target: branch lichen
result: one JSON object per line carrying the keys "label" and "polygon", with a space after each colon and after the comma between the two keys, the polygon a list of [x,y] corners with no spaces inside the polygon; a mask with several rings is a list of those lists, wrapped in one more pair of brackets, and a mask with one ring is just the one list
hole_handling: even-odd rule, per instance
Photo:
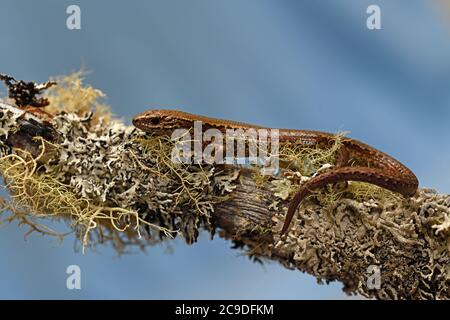
{"label": "branch lichen", "polygon": [[[282,241],[279,235],[290,200],[300,185],[319,173],[328,170],[335,164],[342,134],[337,134],[334,144],[326,150],[292,143],[281,146],[279,155],[281,170],[276,176],[262,176],[257,167],[233,165],[192,165],[171,162],[171,152],[175,142],[166,137],[145,133],[116,119],[102,100],[104,93],[83,83],[82,72],[70,76],[56,79],[59,85],[48,89],[44,95],[49,104],[45,111],[50,112],[52,131],[47,132],[33,122],[25,131],[22,127],[24,113],[19,107],[0,104],[0,171],[10,195],[9,199],[0,199],[0,211],[7,222],[16,220],[31,227],[30,231],[63,237],[40,223],[39,217],[68,221],[83,248],[100,243],[112,243],[120,253],[132,245],[143,247],[180,234],[189,244],[195,242],[201,229],[214,234],[216,227],[220,228],[219,235],[232,240],[236,248],[246,248],[247,255],[256,261],[267,259],[278,261],[288,268],[295,268],[313,275],[321,282],[341,281],[347,293],[382,299],[450,299],[450,197],[422,188],[413,197],[406,199],[394,193],[369,184],[352,182],[333,185],[311,194],[305,199],[292,222],[287,238]],[[369,266],[379,266],[381,271],[381,287],[374,289],[367,286]],[[55,140],[40,137],[42,131]]]}

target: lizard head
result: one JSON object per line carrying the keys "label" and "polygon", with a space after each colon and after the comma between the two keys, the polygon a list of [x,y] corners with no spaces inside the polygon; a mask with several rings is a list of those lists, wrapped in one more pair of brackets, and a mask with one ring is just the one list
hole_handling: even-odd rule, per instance
{"label": "lizard head", "polygon": [[153,109],[144,112],[134,117],[132,122],[134,126],[146,132],[154,133],[159,134],[166,134],[171,132],[175,129],[183,128],[188,129],[192,127],[195,120],[195,117],[192,115],[181,111],[171,110]]}

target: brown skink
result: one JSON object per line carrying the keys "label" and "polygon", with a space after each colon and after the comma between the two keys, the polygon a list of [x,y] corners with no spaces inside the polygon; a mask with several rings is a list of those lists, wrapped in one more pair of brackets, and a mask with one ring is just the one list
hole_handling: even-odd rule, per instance
{"label": "brown skink", "polygon": [[[337,153],[335,166],[330,170],[312,178],[300,186],[290,203],[281,234],[286,234],[297,208],[303,199],[315,189],[323,187],[328,184],[345,181],[356,181],[370,183],[401,194],[406,197],[414,195],[418,187],[418,181],[414,173],[401,163],[390,156],[368,145],[353,139],[344,137],[340,148]],[[194,127],[194,121],[201,121],[203,130],[212,128],[217,129],[224,133],[228,129],[270,129],[261,126],[227,120],[217,119],[174,110],[149,110],[134,117],[133,122],[134,126],[144,131],[161,135],[170,135],[174,129],[189,129]],[[310,147],[314,145],[320,148],[329,148],[335,141],[335,135],[328,133],[316,131],[284,129],[279,129],[279,143],[302,143]]]}

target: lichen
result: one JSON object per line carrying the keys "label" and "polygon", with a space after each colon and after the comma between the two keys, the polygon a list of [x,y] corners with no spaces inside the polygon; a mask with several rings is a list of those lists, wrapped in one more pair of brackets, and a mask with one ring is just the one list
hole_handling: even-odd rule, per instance
{"label": "lichen", "polygon": [[342,138],[345,136],[346,132],[338,132],[334,137],[334,142],[330,147],[325,149],[315,145],[305,146],[301,141],[299,142],[285,143],[280,146],[279,155],[280,162],[283,163],[285,168],[298,173],[302,176],[310,177],[311,176],[322,168],[326,167],[335,162],[337,152],[342,144]]}
{"label": "lichen", "polygon": [[[79,236],[83,250],[88,246],[113,240],[118,251],[124,251],[126,244],[132,243],[142,246],[171,236],[182,235],[189,244],[196,241],[200,228],[212,229],[210,215],[213,211],[213,204],[222,200],[234,187],[230,184],[238,177],[238,171],[225,169],[218,174],[213,166],[185,165],[170,161],[170,152],[174,143],[167,138],[149,135],[135,128],[127,126],[113,116],[101,99],[104,95],[98,90],[83,84],[81,72],[65,77],[56,78],[59,85],[47,91],[46,96],[50,104],[47,110],[53,114],[52,124],[63,140],[53,145],[42,141],[42,153],[37,159],[15,148],[6,150],[0,161],[1,174],[11,195],[9,209],[14,217],[21,216],[30,221],[38,217],[51,217],[68,220]],[[9,122],[2,123],[4,141],[15,120],[11,117]],[[53,148],[50,158],[48,151]]]}
{"label": "lichen", "polygon": [[[450,207],[449,198],[421,189],[416,197],[409,199],[392,199],[381,202],[369,198],[362,201],[348,197],[343,197],[332,206],[324,206],[319,202],[310,202],[307,209],[300,209],[286,240],[281,241],[278,235],[284,220],[284,214],[274,214],[273,220],[275,225],[273,230],[275,246],[269,243],[259,258],[266,256],[274,257],[277,251],[290,258],[279,260],[286,266],[290,268],[294,267],[315,275],[319,281],[330,281],[338,279],[345,284],[344,290],[350,294],[358,293],[366,297],[382,299],[450,299],[449,287],[450,241],[447,224]],[[366,285],[370,274],[367,270],[372,264],[381,268],[381,287],[372,289]]]}
{"label": "lichen", "polygon": [[[59,86],[51,88],[45,95],[50,104],[47,110],[54,115],[52,122],[61,139],[53,143],[40,138],[36,139],[40,151],[37,156],[9,145],[6,137],[17,132],[18,114],[5,113],[0,115],[0,173],[10,194],[10,199],[0,198],[0,212],[6,222],[17,220],[29,226],[31,231],[60,237],[64,236],[45,227],[38,218],[66,220],[77,234],[83,248],[101,243],[112,243],[120,253],[134,245],[143,247],[180,234],[189,244],[197,240],[200,229],[214,233],[214,220],[222,220],[220,236],[233,239],[236,248],[247,248],[246,253],[253,261],[276,260],[288,268],[295,268],[314,275],[322,283],[338,280],[342,282],[347,293],[382,299],[450,299],[450,197],[430,190],[420,189],[415,196],[406,199],[390,191],[365,183],[353,182],[330,185],[314,192],[304,200],[293,220],[287,237],[282,240],[280,234],[289,201],[303,183],[334,166],[341,135],[337,135],[333,145],[326,149],[291,144],[280,147],[281,172],[274,176],[262,176],[256,167],[193,165],[172,162],[170,156],[175,142],[166,137],[153,135],[125,125],[113,116],[102,100],[102,92],[83,84],[81,73],[58,79]],[[367,286],[369,266],[381,266],[381,288],[372,289]]]}

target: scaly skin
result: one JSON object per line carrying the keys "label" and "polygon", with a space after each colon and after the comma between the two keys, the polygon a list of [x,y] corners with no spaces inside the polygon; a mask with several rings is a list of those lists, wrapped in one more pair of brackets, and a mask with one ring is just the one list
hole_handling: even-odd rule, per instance
{"label": "scaly skin", "polygon": [[[345,181],[357,181],[370,183],[401,194],[406,197],[414,195],[418,187],[418,181],[414,173],[397,160],[382,152],[366,144],[350,138],[343,138],[341,146],[337,153],[337,162],[334,168],[326,172],[313,177],[301,186],[289,204],[288,210],[281,234],[286,234],[295,213],[302,200],[315,189],[323,187],[328,184]],[[261,126],[227,120],[211,118],[174,110],[150,110],[136,116],[133,120],[133,124],[141,130],[152,133],[170,135],[173,130],[181,128],[188,129],[194,127],[194,121],[201,121],[204,129],[215,128],[224,133],[226,129],[265,129]],[[284,129],[279,129],[279,144],[296,142],[309,146],[314,145],[324,148],[330,147],[334,142],[335,136],[328,133],[316,131]]]}

